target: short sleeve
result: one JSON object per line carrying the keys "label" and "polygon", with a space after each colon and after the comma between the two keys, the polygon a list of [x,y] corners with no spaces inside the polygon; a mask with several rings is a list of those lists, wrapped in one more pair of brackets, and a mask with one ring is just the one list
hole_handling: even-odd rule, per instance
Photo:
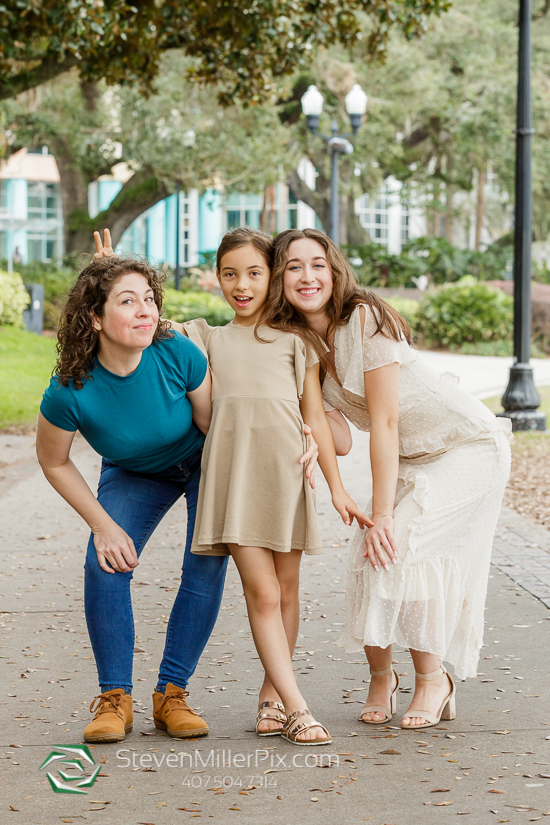
{"label": "short sleeve", "polygon": [[[410,360],[410,348],[404,338],[397,340],[381,332],[376,332],[377,322],[373,310],[365,305],[366,316],[362,339],[362,349],[363,373],[394,363],[403,364]],[[359,324],[361,324],[360,309],[359,314]]]}
{"label": "short sleeve", "polygon": [[80,426],[80,417],[78,404],[75,394],[77,391],[71,386],[64,386],[60,384],[57,375],[51,379],[50,384],[44,393],[40,408],[40,412],[49,423],[65,431],[74,432],[78,430]]}
{"label": "short sleeve", "polygon": [[196,344],[190,339],[178,333],[175,334],[181,338],[180,345],[185,366],[185,382],[187,392],[192,392],[198,388],[203,383],[206,373],[208,364],[206,356]]}
{"label": "short sleeve", "polygon": [[212,327],[203,319],[195,319],[195,320],[183,323],[183,327],[188,337],[203,353],[208,358],[208,348],[210,337],[216,327]]}

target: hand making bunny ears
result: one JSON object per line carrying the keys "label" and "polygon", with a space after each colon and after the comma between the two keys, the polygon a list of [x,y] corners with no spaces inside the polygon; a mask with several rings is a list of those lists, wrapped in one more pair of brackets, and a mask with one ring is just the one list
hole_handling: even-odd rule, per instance
{"label": "hand making bunny ears", "polygon": [[93,259],[116,256],[116,254],[112,247],[112,242],[109,228],[105,229],[103,243],[101,241],[101,236],[99,231],[94,231],[94,241],[96,249],[96,252]]}

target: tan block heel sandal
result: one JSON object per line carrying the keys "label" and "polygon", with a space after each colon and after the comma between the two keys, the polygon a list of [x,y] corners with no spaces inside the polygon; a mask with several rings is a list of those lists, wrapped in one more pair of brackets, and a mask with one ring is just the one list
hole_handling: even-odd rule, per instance
{"label": "tan block heel sandal", "polygon": [[[283,727],[275,729],[259,730],[259,722],[266,720],[270,720],[280,722],[284,725],[287,721],[287,717],[283,705],[280,703],[272,701],[265,701],[259,705],[256,721],[256,732],[260,737],[280,735]],[[271,712],[273,709],[275,712]]]}
{"label": "tan block heel sandal", "polygon": [[[379,725],[388,723],[396,712],[397,704],[397,692],[400,684],[398,675],[391,665],[388,668],[378,671],[371,670],[371,677],[382,677],[388,675],[393,672],[396,679],[396,684],[390,696],[390,707],[379,705],[372,705],[364,707],[358,721],[362,721],[366,724]],[[383,712],[385,717],[378,720],[366,720],[362,717],[367,713],[378,713]]]}
{"label": "tan block heel sandal", "polygon": [[[303,723],[298,721],[299,717],[306,715],[311,715],[309,710],[306,708],[294,712],[289,717],[281,732],[281,737],[294,744],[304,746],[312,746],[330,744],[332,740],[327,729],[314,719],[311,723]],[[326,737],[319,739],[304,740],[296,738],[302,733],[314,727],[319,727],[325,732]]]}
{"label": "tan block heel sandal", "polygon": [[401,730],[418,730],[424,728],[428,728],[438,724],[442,720],[451,720],[456,718],[456,708],[455,685],[451,676],[442,664],[436,671],[427,674],[423,674],[416,672],[416,678],[420,681],[429,681],[446,674],[448,678],[451,688],[450,692],[443,702],[437,714],[421,709],[410,709],[402,718],[423,718],[429,721],[422,725],[401,726]]}

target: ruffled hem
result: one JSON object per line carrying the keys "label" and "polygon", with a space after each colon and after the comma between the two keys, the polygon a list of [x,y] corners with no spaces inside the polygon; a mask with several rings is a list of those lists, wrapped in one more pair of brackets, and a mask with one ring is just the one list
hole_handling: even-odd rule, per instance
{"label": "ruffled hem", "polygon": [[421,546],[423,525],[430,510],[429,477],[416,466],[400,465],[399,477],[405,488],[412,489],[412,504],[416,512],[412,515],[409,495],[405,513],[399,514],[400,502],[396,504],[396,538],[399,550],[400,564],[386,571],[375,572],[368,560],[364,558],[364,533],[357,531],[350,550],[347,579],[346,601],[347,623],[336,644],[352,654],[360,650],[366,645],[384,648],[393,644],[433,653],[453,666],[457,679],[475,677],[483,640],[483,611],[475,611],[468,600],[465,573],[452,556],[442,556],[422,561],[416,560]]}

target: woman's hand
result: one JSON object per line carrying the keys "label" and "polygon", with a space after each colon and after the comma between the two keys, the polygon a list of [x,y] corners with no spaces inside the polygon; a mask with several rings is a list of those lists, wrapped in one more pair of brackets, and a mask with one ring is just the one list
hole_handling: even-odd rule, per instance
{"label": "woman's hand", "polygon": [[139,562],[133,541],[127,533],[114,522],[109,525],[93,529],[94,541],[99,564],[104,571],[109,573],[120,572],[129,572],[138,566]]}
{"label": "woman's hand", "polygon": [[373,526],[368,531],[366,537],[366,545],[364,557],[368,558],[375,570],[379,571],[379,562],[387,570],[389,570],[389,562],[396,563],[397,559],[397,547],[394,538],[394,520],[392,515],[383,515],[381,516],[373,516],[374,522]]}
{"label": "woman's hand", "polygon": [[343,521],[346,525],[350,526],[355,518],[360,528],[368,527],[372,527],[373,523],[357,506],[348,494],[343,489],[342,491],[332,495],[332,502],[335,508],[340,514]]}
{"label": "woman's hand", "polygon": [[300,459],[299,463],[302,464],[307,463],[305,474],[309,481],[310,486],[313,490],[315,487],[315,475],[317,467],[317,461],[319,452],[317,443],[313,437],[311,428],[308,425],[304,425],[304,432],[307,437],[308,445],[308,449]]}
{"label": "woman's hand", "polygon": [[104,229],[104,240],[102,244],[101,239],[100,232],[96,231],[94,233],[94,241],[96,249],[96,253],[93,255],[94,259],[116,256],[116,254],[112,247],[112,243],[109,229]]}

